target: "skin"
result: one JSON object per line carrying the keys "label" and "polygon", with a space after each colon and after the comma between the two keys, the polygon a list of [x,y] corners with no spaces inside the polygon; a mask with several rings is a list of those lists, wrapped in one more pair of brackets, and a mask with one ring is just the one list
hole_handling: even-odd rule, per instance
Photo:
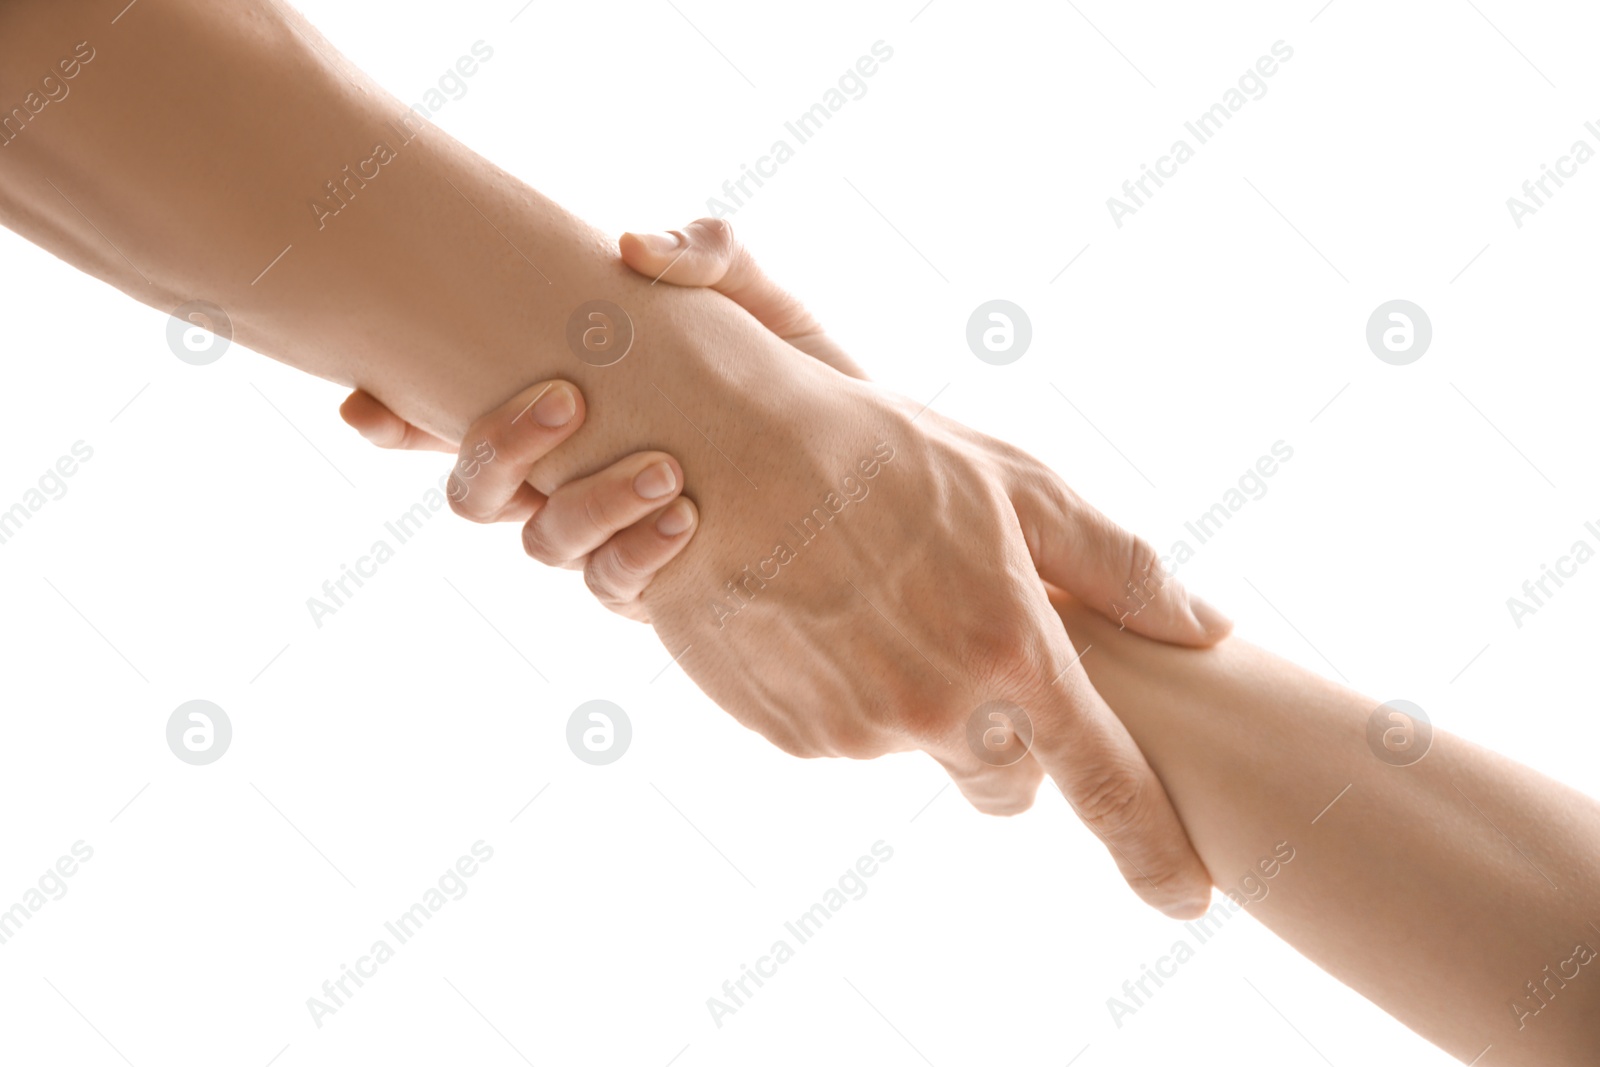
{"label": "skin", "polygon": [[[99,3],[18,0],[0,7],[0,101],[19,103],[0,153],[0,221],[55,254],[164,312],[199,298],[223,306],[241,344],[375,397],[406,422],[449,442],[534,383],[568,380],[594,410],[582,431],[534,463],[525,478],[543,495],[646,450],[674,457],[702,531],[642,593],[653,626],[686,672],[737,720],[793,754],[867,756],[925,749],[985,811],[1021,810],[1047,771],[1145,900],[1173,915],[1192,915],[1205,904],[1210,881],[1156,775],[1089,681],[1049,604],[1042,578],[1118,614],[1132,589],[1147,602],[1128,625],[1163,640],[1204,647],[1228,633],[1228,622],[1160,573],[1151,547],[1109,522],[1034,458],[812,359],[804,359],[723,293],[650,284],[615,260],[608,240],[543,196],[418,119],[333,51],[306,22],[273,0],[147,0],[112,18]],[[1032,759],[995,767],[968,744],[969,725],[994,700],[1025,707],[1034,725]],[[625,308],[635,336],[622,361],[595,367],[567,344],[569,318],[596,299]],[[46,105],[36,89],[73,54],[83,52],[67,97]],[[788,539],[792,560],[771,571],[777,541]],[[814,515],[816,536],[789,531]]]}
{"label": "skin", "polygon": [[[1169,793],[1212,880],[1239,886],[1282,841],[1296,849],[1251,911],[1300,950],[1437,1044],[1466,1060],[1492,1044],[1493,1063],[1589,1064],[1600,1054],[1600,984],[1587,969],[1562,974],[1578,943],[1600,942],[1592,910],[1600,896],[1600,810],[1593,801],[1499,757],[1441,733],[1422,762],[1400,769],[1373,758],[1365,733],[1372,702],[1232,639],[1205,650],[1146,641],[1058,591],[1043,613],[1060,641],[1070,632],[1095,686],[1108,697]],[[49,115],[49,132],[6,147],[3,208],[7,224],[158,307],[188,298],[200,278],[237,313],[240,340],[388,400],[397,418],[451,441],[477,410],[491,412],[469,444],[500,440],[501,469],[474,450],[459,469],[461,502],[503,494],[482,516],[546,515],[552,530],[561,488],[593,471],[614,476],[578,483],[565,500],[613,502],[612,535],[636,528],[668,496],[625,492],[647,468],[666,462],[681,493],[684,470],[664,454],[633,458],[644,409],[626,406],[626,389],[596,387],[617,416],[582,449],[555,449],[560,436],[515,426],[516,411],[537,399],[511,383],[531,377],[522,345],[555,348],[563,298],[531,296],[504,279],[522,269],[501,249],[503,274],[478,270],[494,241],[436,257],[442,267],[466,271],[472,284],[435,272],[415,245],[379,234],[325,242],[272,298],[247,293],[233,249],[273,246],[289,212],[236,213],[228,199],[285,200],[282,162],[320,163],[342,121],[373,120],[372,101],[337,84],[346,74],[267,9],[241,4],[242,20],[175,2],[141,6],[160,13],[96,69],[114,89]],[[699,298],[646,294],[620,277],[575,220],[447,142],[443,166],[416,152],[417,181],[450,175],[511,217],[529,246],[562,261],[565,296],[599,292],[630,297],[661,351],[693,361],[711,352],[713,399],[692,408],[739,450],[740,428],[715,421],[716,406],[758,379],[784,401],[761,410],[775,418],[817,378],[775,362],[788,357],[749,329],[756,319]],[[172,148],[184,121],[214,119],[226,131],[235,101],[195,100],[180,81],[197,63],[242,95],[276,90],[305,140],[278,138],[263,157],[241,144],[224,181],[198,167],[162,166],[160,147]],[[10,71],[47,67],[68,39],[75,5],[12,5],[1,14],[6,100],[18,97]],[[975,673],[993,679],[1021,667],[1038,674],[1037,628],[1019,631],[999,613],[1039,607],[1020,587],[982,614],[997,636]],[[1017,555],[1013,528],[989,528],[1013,577],[1078,577],[1052,556],[1049,530],[1024,530],[1025,554]],[[398,180],[395,198],[425,237],[440,239],[472,220],[461,207],[424,196],[407,204]],[[983,464],[981,440],[930,417],[936,435],[975,451],[906,444],[918,466]],[[1188,885],[1183,859],[1156,849],[1120,859],[1172,874],[1148,896],[1171,904]],[[1069,786],[1087,768],[1062,752],[1062,736],[1048,728],[1035,735],[1031,753]],[[998,808],[1037,772],[978,779],[953,765],[964,788]],[[456,300],[479,312],[484,297],[522,297],[527,320],[501,312],[482,322],[451,317]],[[392,271],[370,292],[344,277],[372,251]],[[810,755],[854,746],[836,729],[802,740],[771,730]],[[484,344],[469,375],[442,358],[466,336]],[[914,586],[894,588],[914,619],[944,614]],[[940,574],[944,594],[981,594],[940,568],[938,554],[914,562]],[[681,430],[668,451],[714,465],[707,449]],[[87,214],[102,218],[143,269],[113,253]],[[502,474],[513,462],[531,464],[537,499]],[[982,526],[965,529],[950,558],[983,551]],[[937,729],[895,724],[941,757]],[[1172,610],[1171,594],[1127,621],[1142,626]],[[895,561],[823,548],[813,555],[871,565]],[[910,439],[910,420],[854,397]],[[357,234],[387,219],[377,206],[345,228]],[[142,114],[174,116],[177,126],[151,131]],[[806,410],[819,417],[853,409],[845,404]],[[914,488],[951,491],[923,474]],[[695,328],[724,346],[691,343]],[[942,658],[947,644],[917,629]],[[1034,700],[1046,727],[1055,708]],[[64,179],[71,192],[43,180],[49,171]],[[129,166],[111,178],[106,160]]]}
{"label": "skin", "polygon": [[[639,520],[621,536],[621,525],[609,525],[602,519],[620,515],[597,496],[573,500],[568,510],[581,521],[553,525],[533,520],[546,499],[529,485],[497,481],[492,481],[488,505],[479,500],[454,509],[475,522],[528,521],[523,542],[530,556],[546,564],[584,570],[588,587],[606,607],[636,621],[650,622],[643,595],[658,571],[684,548],[698,521],[698,512],[689,498],[681,498],[666,529],[656,524],[657,516]],[[711,288],[736,302],[769,331],[800,352],[855,378],[866,380],[866,372],[831,339],[802,303],[766,276],[723,219],[699,219],[682,229],[656,234],[624,233],[618,242],[621,260],[637,274],[675,286]],[[341,405],[340,416],[368,440],[382,448],[456,452],[458,447],[404,420],[367,392],[357,389]],[[460,451],[465,463],[491,441],[509,435],[514,441],[541,430],[524,424],[522,434],[509,430],[523,415],[518,398],[474,422]],[[522,462],[512,456],[510,468],[529,468],[577,429],[577,420],[549,433],[546,441],[526,443],[531,452]],[[543,383],[529,391],[542,398],[548,389],[566,383]],[[612,477],[619,480],[626,476],[621,463]],[[581,396],[576,406],[581,421]]]}
{"label": "skin", "polygon": [[[576,390],[564,382],[535,385],[479,419],[470,429],[448,484],[452,509],[477,522],[523,521],[523,544],[529,554],[551,565],[584,570],[589,588],[611,611],[649,622],[642,594],[655,573],[686,547],[699,516],[691,500],[678,496],[684,481],[678,461],[663,453],[647,452],[628,457],[597,474],[573,480],[546,497],[524,481],[525,471],[555,449],[571,429],[545,430],[526,417],[552,398],[565,395],[563,411],[578,408]],[[368,399],[367,424],[399,421],[396,417]],[[363,403],[359,392],[345,406]],[[401,424],[401,441],[411,429]]]}
{"label": "skin", "polygon": [[[1295,850],[1248,911],[1313,961],[1451,1055],[1470,1063],[1492,1044],[1481,1065],[1578,1066],[1600,1062],[1600,959],[1568,964],[1580,943],[1600,953],[1600,802],[1485,749],[1438,730],[1421,761],[1401,768],[1377,759],[1368,745],[1367,721],[1379,704],[1233,637],[1209,650],[1182,650],[1123,631],[1063,594],[1053,598],[1064,625],[1078,643],[1091,678],[1139,743],[1173,799],[1204,862],[1222,887],[1234,887],[1285,841]],[[1537,1000],[1524,983],[1540,983],[1556,973]]]}
{"label": "skin", "polygon": [[[1376,757],[1367,726],[1378,704],[1233,637],[1208,650],[1183,649],[1135,635],[1057,589],[1050,601],[1091,677],[1158,772],[1213,880],[1234,901],[1311,959],[1421,1035],[1465,1062],[1552,1067],[1591,1065],[1600,1051],[1600,803],[1540,774],[1447,733],[1435,732],[1422,757],[1401,767]],[[772,319],[780,328],[799,329],[813,349],[848,360],[791,297],[755,270],[744,250],[702,222],[685,229],[699,243],[683,283],[727,287],[762,309],[787,309]],[[661,269],[657,257],[683,250],[623,241],[623,256],[641,274]],[[1198,940],[1231,920],[1236,907],[1222,900],[1186,936]],[[496,433],[493,415],[476,424],[468,440]],[[1124,1012],[1142,1005],[1137,990],[1119,997]],[[1383,730],[1407,724],[1383,716]]]}

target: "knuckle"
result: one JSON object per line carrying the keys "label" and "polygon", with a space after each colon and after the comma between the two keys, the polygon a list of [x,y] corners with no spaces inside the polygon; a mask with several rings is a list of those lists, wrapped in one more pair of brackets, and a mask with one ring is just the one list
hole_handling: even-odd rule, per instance
{"label": "knuckle", "polygon": [[618,531],[627,525],[626,516],[620,512],[614,499],[599,486],[595,486],[592,490],[586,493],[583,498],[582,511],[585,523],[595,531],[609,534]]}
{"label": "knuckle", "polygon": [[1136,828],[1144,821],[1149,811],[1145,784],[1129,768],[1115,766],[1076,790],[1074,806],[1083,822],[1104,839],[1119,837]]}
{"label": "knuckle", "polygon": [[934,690],[930,686],[903,678],[897,679],[890,671],[877,671],[878,677],[886,679],[883,695],[873,701],[864,718],[892,734],[909,739],[916,747],[933,750],[947,744],[961,728],[963,710],[952,702],[948,694]]}
{"label": "knuckle", "polygon": [[[470,426],[467,434],[463,441],[474,441],[478,443],[471,449],[473,458],[485,460],[492,459],[506,440],[511,426],[509,421],[498,409],[481,417]],[[462,454],[463,462],[467,459],[467,448],[463,443]]]}
{"label": "knuckle", "polygon": [[930,703],[902,692],[903,700],[881,695],[863,698],[847,711],[818,717],[814,710],[798,708],[793,711],[799,722],[806,723],[817,755],[867,760],[905,746],[904,739],[909,732],[900,725],[906,714],[905,709],[926,708]]}
{"label": "knuckle", "polygon": [[1143,538],[1133,535],[1126,535],[1126,553],[1127,581],[1132,585],[1134,592],[1151,593],[1158,591],[1165,581],[1165,575],[1160,560],[1160,554]]}
{"label": "knuckle", "polygon": [[985,797],[971,801],[974,807],[982,814],[999,817],[1010,817],[1022,814],[1029,810],[1034,804],[1034,796],[1030,794],[1019,794],[1000,797]]}
{"label": "knuckle", "polygon": [[1049,680],[1044,659],[1039,652],[1037,634],[1020,618],[1021,612],[1013,612],[993,624],[975,628],[968,644],[969,670],[987,690],[1014,693],[1028,693],[1040,687]]}
{"label": "knuckle", "polygon": [[625,539],[620,539],[609,545],[606,552],[597,552],[595,556],[597,566],[604,567],[608,572],[606,576],[615,585],[634,584],[652,575],[657,568],[654,559],[646,546],[641,546]]}
{"label": "knuckle", "polygon": [[873,730],[862,724],[853,722],[836,726],[831,732],[828,745],[829,755],[853,759],[864,760],[875,758],[884,753],[884,745]]}
{"label": "knuckle", "polygon": [[[1136,880],[1131,883],[1147,901],[1157,904],[1167,904],[1182,901],[1195,901],[1197,890],[1204,892],[1181,866],[1174,864],[1147,866],[1135,875]],[[1205,904],[1199,904],[1199,912],[1204,910]]]}
{"label": "knuckle", "polygon": [[1028,489],[1046,498],[1053,496],[1058,488],[1065,488],[1065,483],[1028,451],[1007,441],[986,437],[985,445],[995,454],[996,459],[1014,475]]}
{"label": "knuckle", "polygon": [[800,300],[788,292],[778,291],[773,294],[774,307],[772,317],[774,330],[792,341],[822,335],[824,331],[812,314]]}
{"label": "knuckle", "polygon": [[622,612],[624,606],[632,599],[622,596],[619,592],[619,587],[610,565],[604,561],[602,557],[595,556],[584,570],[584,582],[589,591],[601,604],[614,611]]}
{"label": "knuckle", "polygon": [[921,746],[931,746],[947,741],[953,730],[952,716],[928,705],[919,703],[907,706],[897,711],[890,720],[894,728]]}
{"label": "knuckle", "polygon": [[446,496],[452,512],[459,517],[473,522],[484,523],[489,521],[490,516],[486,515],[483,508],[484,501],[480,494],[473,494],[471,485],[463,479],[458,471],[453,471],[447,484]]}
{"label": "knuckle", "polygon": [[986,767],[981,771],[967,775],[951,769],[951,776],[969,803],[982,814],[1000,817],[1009,817],[1023,813],[1033,806],[1036,790],[1035,785],[1013,779],[1003,771]]}
{"label": "knuckle", "polygon": [[473,493],[474,481],[500,454],[489,434],[477,434],[478,443],[469,450],[464,447],[457,457],[448,480],[446,494],[453,513],[476,522],[490,521],[493,517],[489,512],[491,501],[482,494]]}
{"label": "knuckle", "polygon": [[585,568],[585,582],[592,594],[614,610],[621,610],[621,605],[635,603],[655,569],[647,551],[624,540],[615,539],[592,553]]}
{"label": "knuckle", "polygon": [[1032,456],[1018,450],[1012,461],[1013,468],[1021,467],[1024,483],[1043,512],[1066,517],[1072,522],[1086,517],[1091,522],[1098,513],[1088,506],[1076,492],[1057,473],[1042,465]]}
{"label": "knuckle", "polygon": [[526,554],[537,561],[548,565],[557,566],[567,561],[565,557],[557,551],[544,522],[540,521],[543,517],[542,512],[524,524],[522,531],[522,544]]}
{"label": "knuckle", "polygon": [[703,218],[692,224],[699,238],[698,243],[704,248],[720,258],[726,259],[736,246],[732,224],[725,218]]}
{"label": "knuckle", "polygon": [[494,471],[493,481],[500,483],[515,483],[527,475],[531,467],[553,447],[546,437],[549,431],[539,430],[533,433],[510,427],[502,427],[483,436],[472,458],[458,463],[458,469],[470,480],[481,481],[490,470]]}

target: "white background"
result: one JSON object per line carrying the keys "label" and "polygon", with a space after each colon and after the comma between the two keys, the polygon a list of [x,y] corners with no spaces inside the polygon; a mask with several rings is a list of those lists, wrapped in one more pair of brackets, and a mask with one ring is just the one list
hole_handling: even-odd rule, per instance
{"label": "white background", "polygon": [[[1105,1000],[1170,946],[1177,928],[1138,904],[1056,793],[1010,822],[976,816],[920,755],[862,763],[788,759],[709,704],[650,633],[590,604],[577,575],[542,570],[520,556],[515,532],[438,517],[320,630],[305,603],[433,484],[448,460],[375,451],[337,421],[341,391],[237,348],[206,368],[181,364],[165,347],[165,318],[0,232],[0,342],[6,351],[0,508],[11,506],[79,439],[95,454],[0,552],[5,668],[0,908],[11,905],[80,838],[95,855],[0,953],[0,1059],[29,1063],[131,1064],[608,1063],[1142,1064],[1201,1061],[1301,1065],[1451,1062],[1242,917],[1118,1029]],[[1596,792],[1593,661],[1600,562],[1516,628],[1504,603],[1600,518],[1594,475],[1593,251],[1600,163],[1590,164],[1519,230],[1504,202],[1599,119],[1592,10],[1491,0],[1144,6],[919,0],[775,5],[693,0],[567,5],[509,0],[371,5],[307,0],[300,6],[340,49],[410,103],[481,38],[495,53],[436,123],[609,231],[682,225],[880,39],[894,59],[735,216],[741,236],[885,384],[1034,451],[1112,515],[1165,548],[1280,439],[1295,455],[1182,573],[1237,618],[1242,635],[1378,698],[1417,701],[1437,724]],[[895,851],[855,900],[719,1030],[704,1004],[880,839]],[[1256,99],[1119,230],[1104,204],[1281,39],[1295,51]],[[495,857],[320,1030],[305,1004],[481,838]],[[563,741],[568,714],[594,697],[617,701],[633,720],[633,747],[611,767],[581,764]],[[1363,340],[1371,310],[1394,297],[1416,301],[1433,319],[1433,347],[1409,367],[1380,363]],[[969,311],[996,296],[1028,309],[1034,345],[1009,367],[980,363],[963,340]],[[235,738],[220,762],[191,768],[166,749],[167,716],[194,697],[226,708]]]}

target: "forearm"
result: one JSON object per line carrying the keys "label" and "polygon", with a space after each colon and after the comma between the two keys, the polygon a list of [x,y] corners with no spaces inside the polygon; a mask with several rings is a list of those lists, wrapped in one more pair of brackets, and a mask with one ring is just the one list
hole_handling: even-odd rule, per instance
{"label": "forearm", "polygon": [[[724,432],[719,444],[733,452],[759,427],[717,425],[717,413],[734,391],[756,406],[761,396],[740,383],[775,349],[736,307],[712,293],[650,285],[618,264],[608,240],[536,192],[426,124],[335,55],[298,16],[270,0],[170,0],[131,7],[113,27],[104,5],[35,2],[0,7],[0,107],[19,103],[84,40],[89,52],[61,100],[15,118],[0,141],[0,220],[37,243],[163,312],[198,298],[223,307],[239,342],[332,381],[365,388],[413,423],[455,441],[473,418],[532,381],[560,376],[578,383],[594,412],[585,430],[532,478],[543,489],[641,446],[667,448],[693,476],[723,462],[687,419]],[[579,361],[566,344],[566,320],[579,305],[598,298],[620,304],[632,318],[638,335],[623,364],[601,369]]]}
{"label": "forearm", "polygon": [[1129,729],[1164,783],[1213,879],[1260,919],[1319,965],[1452,1054],[1469,1061],[1493,1043],[1493,1064],[1590,1064],[1600,1053],[1600,960],[1581,964],[1577,944],[1600,950],[1600,854],[1600,804],[1491,752],[1437,731],[1425,758],[1404,768],[1381,761],[1368,746],[1367,721],[1377,704],[1236,639],[1196,652],[1138,638],[1064,598],[1056,604],[1080,650],[1092,681]]}

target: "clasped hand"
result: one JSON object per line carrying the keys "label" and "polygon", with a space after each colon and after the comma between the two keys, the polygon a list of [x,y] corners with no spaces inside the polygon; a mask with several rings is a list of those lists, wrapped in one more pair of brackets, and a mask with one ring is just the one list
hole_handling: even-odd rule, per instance
{"label": "clasped hand", "polygon": [[1048,772],[1142,898],[1172,916],[1191,917],[1208,906],[1211,882],[1163,788],[1130,736],[1090,684],[1047,596],[1057,586],[1146,636],[1182,646],[1207,647],[1229,633],[1229,621],[1161,572],[1154,551],[1084,502],[1054,473],[1020,450],[862,383],[866,377],[795,299],[763,275],[723,221],[702,220],[677,233],[623,236],[619,250],[631,269],[667,284],[715,289],[812,363],[790,388],[817,401],[804,415],[838,443],[827,457],[810,455],[775,504],[739,511],[741,540],[667,567],[688,549],[700,519],[675,458],[641,451],[543,495],[525,480],[531,468],[577,431],[586,416],[580,390],[565,380],[536,383],[475,421],[458,448],[407,424],[363,391],[352,394],[341,410],[346,420],[379,446],[459,451],[449,493],[456,513],[478,522],[519,521],[527,554],[547,564],[583,570],[590,590],[613,611],[654,624],[670,649],[691,649],[680,664],[718,704],[792,755],[868,757],[919,748],[933,756],[980,811],[1011,815],[1029,807]]}

